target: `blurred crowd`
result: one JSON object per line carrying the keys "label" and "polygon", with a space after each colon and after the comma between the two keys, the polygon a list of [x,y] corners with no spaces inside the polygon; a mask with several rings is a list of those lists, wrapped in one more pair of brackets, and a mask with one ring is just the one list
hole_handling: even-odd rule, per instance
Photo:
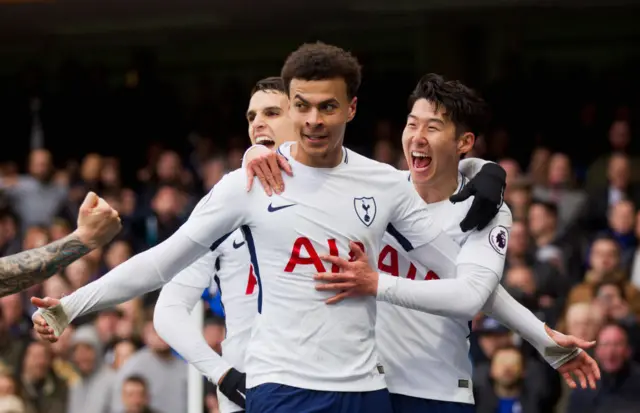
{"label": "blurred crowd", "polygon": [[[95,191],[120,212],[124,231],[109,245],[95,251],[29,291],[0,299],[0,412],[49,413],[181,413],[187,411],[187,366],[156,333],[151,322],[157,291],[78,321],[52,346],[32,339],[29,296],[61,297],[98,278],[133,255],[164,240],[183,223],[199,198],[228,171],[238,168],[249,139],[239,138],[245,126],[220,125],[219,138],[213,139],[216,124],[184,130],[185,135],[175,135],[177,128],[160,129],[167,106],[157,107],[164,95],[136,90],[140,78],[128,79],[133,84],[122,101],[126,111],[144,105],[143,113],[124,117],[135,122],[128,132],[110,139],[111,128],[101,129],[115,112],[76,103],[79,123],[66,141],[58,139],[61,130],[46,125],[66,123],[45,112],[47,97],[34,89],[23,95],[22,115],[8,122],[22,127],[8,130],[22,147],[0,167],[0,256],[40,246],[65,236],[74,228],[78,206],[88,190]],[[575,121],[569,118],[559,131],[573,131],[565,140],[554,142],[534,134],[524,134],[506,120],[519,115],[503,104],[510,97],[508,83],[501,93],[485,93],[502,120],[478,140],[473,155],[498,161],[508,173],[505,200],[513,211],[514,222],[509,241],[503,284],[511,294],[553,328],[598,343],[590,352],[598,360],[603,375],[597,390],[569,390],[556,372],[542,362],[533,349],[493,319],[477,316],[471,340],[478,413],[498,413],[503,400],[517,399],[523,413],[585,413],[594,412],[621,413],[640,412],[640,292],[640,163],[633,147],[632,111],[623,105],[596,117],[596,104],[584,103]],[[381,161],[407,169],[399,147],[401,119],[378,118],[365,128],[372,139],[356,141],[355,148]],[[204,332],[207,342],[216,350],[224,336],[224,315],[205,290],[206,314]],[[196,113],[224,118],[230,110],[220,111],[205,98]],[[207,382],[205,408],[208,413],[218,412],[214,387]],[[515,136],[529,136],[520,147]],[[240,102],[237,115],[242,115],[246,102]],[[173,139],[153,139],[156,133]],[[145,130],[145,121],[155,126]],[[72,137],[83,139],[77,146]],[[93,121],[100,126],[86,128]]]}

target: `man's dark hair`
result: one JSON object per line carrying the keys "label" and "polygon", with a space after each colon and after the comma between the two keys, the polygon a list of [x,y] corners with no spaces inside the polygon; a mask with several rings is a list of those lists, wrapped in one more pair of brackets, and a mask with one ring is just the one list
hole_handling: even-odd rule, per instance
{"label": "man's dark hair", "polygon": [[620,243],[616,238],[611,235],[607,233],[600,233],[595,236],[592,241],[591,243],[592,247],[596,242],[601,241],[606,241],[612,243],[619,249],[621,249],[621,247]]}
{"label": "man's dark hair", "polygon": [[276,92],[285,93],[285,88],[283,79],[280,77],[268,77],[260,80],[256,83],[251,91],[251,96],[260,91],[267,92]]}
{"label": "man's dark hair", "polygon": [[558,207],[556,203],[539,199],[534,199],[531,203],[530,207],[537,205],[542,206],[547,212],[551,214],[555,217],[557,218],[558,216]]}
{"label": "man's dark hair", "polygon": [[450,120],[455,126],[457,136],[470,131],[477,137],[484,132],[487,124],[487,106],[484,100],[473,90],[456,80],[446,80],[438,74],[429,73],[422,77],[409,97],[409,111],[418,99],[425,99],[435,105],[436,110],[444,109],[444,116]]}
{"label": "man's dark hair", "polygon": [[147,382],[142,376],[138,375],[131,375],[126,378],[125,381],[126,382],[136,383],[142,385],[146,390],[148,387]]}
{"label": "man's dark hair", "polygon": [[326,44],[321,42],[304,44],[288,56],[283,66],[281,73],[284,82],[285,90],[288,96],[292,79],[298,79],[308,81],[326,80],[330,79],[341,78],[346,82],[347,94],[349,100],[356,96],[361,82],[361,66],[356,58],[349,52],[336,46]]}

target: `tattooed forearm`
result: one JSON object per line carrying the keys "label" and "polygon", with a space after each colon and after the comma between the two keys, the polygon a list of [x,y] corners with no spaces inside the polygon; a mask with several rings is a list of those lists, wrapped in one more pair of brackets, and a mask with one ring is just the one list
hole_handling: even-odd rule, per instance
{"label": "tattooed forearm", "polygon": [[72,262],[85,255],[91,250],[74,233],[63,238],[39,248],[29,250],[6,257],[0,258],[0,297],[16,293],[24,290],[47,279]]}

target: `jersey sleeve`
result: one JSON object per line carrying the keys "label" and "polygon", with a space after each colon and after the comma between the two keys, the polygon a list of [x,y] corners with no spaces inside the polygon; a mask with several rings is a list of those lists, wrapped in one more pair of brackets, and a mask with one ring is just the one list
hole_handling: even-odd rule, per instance
{"label": "jersey sleeve", "polygon": [[508,207],[504,204],[498,213],[489,224],[482,230],[478,231],[476,230],[472,231],[464,243],[461,247],[460,252],[457,258],[457,265],[466,264],[471,264],[480,266],[488,269],[496,273],[501,279],[504,266],[506,253],[512,222],[512,216]]}
{"label": "jersey sleeve", "polygon": [[191,287],[198,288],[201,290],[208,289],[211,285],[211,281],[215,275],[216,271],[216,260],[220,257],[217,249],[204,255],[183,270],[170,281],[170,283],[176,283],[186,287]]}
{"label": "jersey sleeve", "polygon": [[202,291],[199,287],[182,285],[176,281],[168,284],[162,289],[154,310],[154,326],[160,337],[164,340],[188,362],[216,385],[221,378],[232,366],[227,362],[210,347],[203,336],[202,332],[194,323],[190,316],[192,310],[201,297]]}
{"label": "jersey sleeve", "polygon": [[133,257],[95,281],[90,283],[61,299],[62,307],[68,322],[79,316],[115,305],[160,288],[183,270],[209,251],[210,247],[222,242],[231,232],[247,221],[245,208],[247,195],[242,184],[245,175],[237,171],[224,177],[199,203],[185,224],[165,241],[152,248]]}
{"label": "jersey sleeve", "polygon": [[213,249],[222,242],[234,230],[249,222],[247,211],[250,204],[250,196],[246,190],[246,173],[242,170],[237,170],[224,176],[221,181],[216,184],[208,194],[203,197],[197,205],[187,221],[181,228],[187,236],[197,243],[205,247]]}
{"label": "jersey sleeve", "polygon": [[496,320],[518,334],[535,348],[549,365],[556,369],[563,365],[577,356],[581,350],[577,348],[568,348],[560,346],[547,334],[544,323],[540,320],[529,310],[512,297],[500,284],[498,286],[483,307],[483,312]]}
{"label": "jersey sleeve", "polygon": [[[481,310],[497,286],[501,278],[511,222],[511,213],[507,209],[504,216],[498,214],[486,230],[473,232],[461,248],[441,231],[430,243],[407,250],[410,259],[419,263],[449,279],[433,280],[427,283],[380,274],[379,279],[377,299],[405,307],[442,316],[470,319]],[[450,276],[451,268],[455,268],[455,276]],[[478,256],[485,253],[488,257]]]}
{"label": "jersey sleeve", "polygon": [[481,169],[485,165],[492,162],[477,158],[467,158],[460,161],[458,171],[468,178],[473,178]]}

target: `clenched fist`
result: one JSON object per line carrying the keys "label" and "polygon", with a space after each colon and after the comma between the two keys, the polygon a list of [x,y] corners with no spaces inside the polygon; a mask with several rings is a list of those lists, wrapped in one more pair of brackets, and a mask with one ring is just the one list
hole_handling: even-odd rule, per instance
{"label": "clenched fist", "polygon": [[121,221],[118,212],[114,209],[105,201],[92,192],[89,191],[79,210],[78,225],[76,232],[81,241],[88,247],[92,249],[102,246],[114,238],[121,228]]}

